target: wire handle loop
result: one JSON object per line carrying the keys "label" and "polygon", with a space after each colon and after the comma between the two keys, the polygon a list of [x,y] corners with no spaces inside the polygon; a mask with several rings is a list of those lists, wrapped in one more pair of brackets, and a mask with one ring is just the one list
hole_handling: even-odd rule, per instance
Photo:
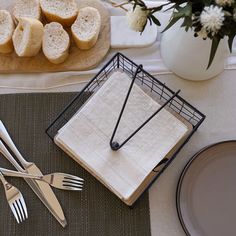
{"label": "wire handle loop", "polygon": [[128,91],[125,99],[120,113],[116,124],[110,140],[110,146],[113,151],[117,151],[118,150],[125,144],[138,132],[155,116],[170,102],[179,94],[180,90],[179,90],[175,93],[160,107],[159,107],[157,111],[153,114],[141,125],[124,141],[120,144],[116,141],[113,141],[119,125],[121,119],[127,103],[129,97],[135,81],[136,77],[137,79],[138,72],[139,74],[142,70],[143,66],[141,65],[140,64],[137,68],[132,80]]}

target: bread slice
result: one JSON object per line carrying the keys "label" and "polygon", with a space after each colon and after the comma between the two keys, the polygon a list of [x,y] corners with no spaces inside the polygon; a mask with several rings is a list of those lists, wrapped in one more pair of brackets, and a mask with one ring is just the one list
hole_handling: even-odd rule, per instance
{"label": "bread slice", "polygon": [[18,18],[19,22],[19,24],[15,30],[12,38],[14,47],[17,55],[21,57],[31,57],[37,55],[40,50],[42,45],[43,31],[43,24],[39,21],[35,19],[31,18],[22,17]]}
{"label": "bread slice", "polygon": [[54,63],[55,64],[59,64],[65,61],[69,54],[70,39],[68,33],[64,30],[62,25],[61,24],[56,22],[52,22],[52,23],[45,25],[44,31],[43,42],[43,50],[44,54],[50,62]]}
{"label": "bread slice", "polygon": [[19,17],[25,17],[34,18],[38,20],[42,19],[41,18],[41,10],[39,0],[16,0],[15,3],[13,11],[13,15],[17,22]]}
{"label": "bread slice", "polygon": [[46,18],[49,22],[58,22],[67,27],[72,25],[75,20],[77,16],[78,11],[78,7],[76,1],[74,0],[40,0],[40,4],[43,12]]}
{"label": "bread slice", "polygon": [[0,10],[0,53],[11,53],[13,50],[12,37],[14,29],[14,24],[11,16],[9,12],[5,10]]}
{"label": "bread slice", "polygon": [[75,41],[78,48],[83,49],[89,49],[95,45],[97,41],[101,26],[101,18],[100,14],[98,10],[92,7],[86,7],[79,10],[78,16],[71,28],[73,37]]}

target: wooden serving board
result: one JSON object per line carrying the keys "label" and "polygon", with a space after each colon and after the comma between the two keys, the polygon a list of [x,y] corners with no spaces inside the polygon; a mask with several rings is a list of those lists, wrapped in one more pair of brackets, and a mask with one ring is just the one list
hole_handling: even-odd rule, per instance
{"label": "wooden serving board", "polygon": [[[72,38],[71,37],[70,55],[64,63],[57,65],[53,64],[47,60],[42,51],[38,55],[34,57],[28,58],[19,58],[14,51],[12,54],[0,54],[0,73],[15,73],[48,72],[67,71],[74,70],[79,71],[91,69],[101,62],[109,50],[110,46],[110,16],[108,11],[99,0],[78,0],[78,7],[81,8],[87,6],[91,6],[97,8],[100,13],[102,19],[102,23],[100,32],[98,40],[95,46],[89,50],[81,50],[77,48]],[[0,9],[6,9],[12,11],[14,0],[0,0]],[[71,35],[70,29],[68,29],[68,33]]]}

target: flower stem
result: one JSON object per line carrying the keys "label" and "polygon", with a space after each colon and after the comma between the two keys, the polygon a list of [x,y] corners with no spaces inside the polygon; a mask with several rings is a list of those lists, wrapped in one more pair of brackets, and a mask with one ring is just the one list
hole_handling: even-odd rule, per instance
{"label": "flower stem", "polygon": [[112,6],[118,8],[118,7],[122,9],[127,12],[128,10],[123,6],[129,4],[129,2],[125,2],[118,4],[110,0],[107,0]]}

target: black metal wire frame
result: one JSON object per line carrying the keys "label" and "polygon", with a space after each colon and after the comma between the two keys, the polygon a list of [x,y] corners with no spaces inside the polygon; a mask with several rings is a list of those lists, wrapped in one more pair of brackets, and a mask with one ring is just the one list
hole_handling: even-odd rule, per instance
{"label": "black metal wire frame", "polygon": [[140,73],[143,66],[141,65],[139,65],[134,75],[129,88],[125,99],[121,110],[116,124],[110,140],[110,146],[113,151],[117,151],[118,150],[125,144],[138,132],[154,117],[169,103],[173,100],[176,95],[181,91],[179,90],[170,97],[162,106],[158,108],[156,112],[155,112],[145,121],[132,133],[120,144],[116,141],[114,141],[114,138],[120,122],[124,111],[128,100],[132,89],[136,78],[137,78],[138,73]]}
{"label": "black metal wire frame", "polygon": [[193,128],[190,134],[186,138],[184,142],[176,151],[172,157],[168,159],[166,158],[164,159],[152,170],[158,173],[153,180],[147,188],[149,188],[152,184],[160,175],[167,167],[173,160],[183,147],[189,140],[194,133],[202,123],[205,119],[205,115],[189,103],[178,94],[178,92],[174,92],[163,83],[151,75],[147,72],[141,67],[133,62],[121,53],[116,53],[111,59],[99,72],[72,100],[63,110],[49,126],[46,130],[46,132],[51,139],[53,139],[57,133],[59,129],[63,127],[71,118],[83,105],[89,98],[95,94],[100,87],[104,84],[109,77],[111,73],[117,70],[122,71],[128,74],[131,78],[135,78],[135,83],[149,95],[155,100],[162,104],[178,114],[182,117],[187,121],[192,124]]}

